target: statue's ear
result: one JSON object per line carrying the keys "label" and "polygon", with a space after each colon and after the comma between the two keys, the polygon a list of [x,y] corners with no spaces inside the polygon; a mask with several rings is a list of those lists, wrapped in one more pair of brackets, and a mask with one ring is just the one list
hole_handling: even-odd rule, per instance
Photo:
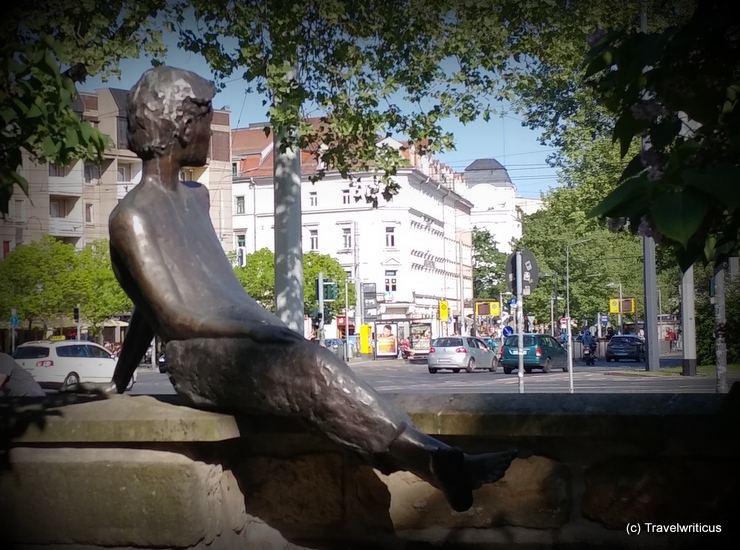
{"label": "statue's ear", "polygon": [[195,120],[193,115],[187,114],[180,120],[179,127],[178,136],[178,140],[182,148],[186,148],[190,142],[194,124]]}

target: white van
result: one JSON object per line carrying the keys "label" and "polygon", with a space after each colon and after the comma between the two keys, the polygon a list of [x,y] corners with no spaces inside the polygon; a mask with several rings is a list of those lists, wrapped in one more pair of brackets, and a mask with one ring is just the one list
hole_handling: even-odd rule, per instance
{"label": "white van", "polygon": [[[111,383],[117,360],[116,356],[102,346],[88,341],[66,340],[61,337],[53,337],[49,340],[29,341],[18,346],[11,356],[45,389],[61,389],[74,384],[87,382],[98,383]],[[127,388],[131,389],[137,377],[136,370]]]}

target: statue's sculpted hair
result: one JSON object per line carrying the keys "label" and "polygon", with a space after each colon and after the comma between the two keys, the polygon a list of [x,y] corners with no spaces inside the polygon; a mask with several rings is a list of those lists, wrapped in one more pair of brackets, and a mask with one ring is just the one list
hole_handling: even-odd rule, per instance
{"label": "statue's sculpted hair", "polygon": [[162,155],[177,140],[183,140],[182,131],[183,123],[206,116],[212,109],[211,101],[216,91],[214,84],[190,71],[164,66],[159,66],[146,71],[130,91],[127,104],[128,124],[128,147],[141,158],[146,160]]}

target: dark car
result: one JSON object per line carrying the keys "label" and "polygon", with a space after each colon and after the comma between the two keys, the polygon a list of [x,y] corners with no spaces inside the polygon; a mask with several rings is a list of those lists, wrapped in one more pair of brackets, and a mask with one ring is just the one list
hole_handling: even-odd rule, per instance
{"label": "dark car", "polygon": [[642,361],[645,357],[645,347],[644,343],[638,336],[632,335],[614,335],[609,341],[606,348],[605,356],[606,362],[615,361],[622,359],[631,359],[635,361]]}
{"label": "dark car", "polygon": [[[522,353],[524,357],[524,371],[528,373],[535,369],[541,369],[547,373],[553,368],[560,368],[566,373],[568,369],[566,349],[553,337],[543,334],[524,334]],[[500,352],[500,363],[503,367],[504,373],[509,374],[519,366],[519,360],[518,335],[511,335],[506,338]]]}

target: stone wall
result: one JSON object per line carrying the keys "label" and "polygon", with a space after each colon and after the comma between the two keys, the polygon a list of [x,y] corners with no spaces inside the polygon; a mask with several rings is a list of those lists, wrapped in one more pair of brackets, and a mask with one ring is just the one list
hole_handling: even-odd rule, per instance
{"label": "stone wall", "polygon": [[[718,546],[734,539],[739,508],[738,396],[735,390],[729,395],[600,395],[596,394],[464,395],[389,395],[410,414],[419,428],[472,452],[516,448],[521,452],[503,479],[476,491],[474,508],[464,513],[452,512],[440,492],[411,474],[402,471],[386,477],[286,419],[254,417],[240,418],[192,409],[171,398],[118,396],[107,399],[58,396],[41,402],[11,401],[0,403],[3,424],[0,481],[0,545],[25,549],[120,548],[249,549],[460,548],[623,548]],[[676,530],[722,529],[722,533],[653,532],[664,528]]]}

